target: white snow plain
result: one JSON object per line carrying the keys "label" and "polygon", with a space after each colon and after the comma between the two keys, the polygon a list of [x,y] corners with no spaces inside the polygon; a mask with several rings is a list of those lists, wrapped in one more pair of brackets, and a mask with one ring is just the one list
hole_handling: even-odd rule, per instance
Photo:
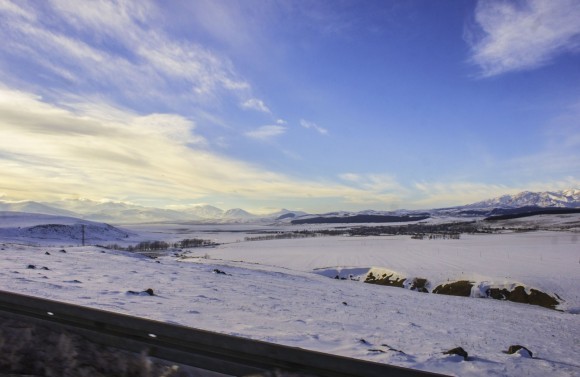
{"label": "white snow plain", "polygon": [[[51,246],[32,246],[0,241],[0,289],[256,339],[401,366],[461,376],[565,376],[580,375],[579,351],[580,319],[578,315],[580,279],[579,235],[571,232],[537,232],[482,235],[462,235],[461,240],[412,240],[409,236],[361,237],[331,237],[243,242],[247,232],[260,230],[255,227],[166,226],[132,227],[131,232],[142,232],[138,239],[176,240],[195,236],[228,243],[214,248],[190,249],[184,254],[171,252],[157,259],[91,246],[60,247],[74,242],[63,239]],[[362,274],[371,267],[387,269],[402,275],[428,278],[433,284],[462,279],[500,284],[520,284],[558,295],[564,300],[559,311],[511,302],[420,293],[404,289],[327,278],[336,272]],[[534,358],[502,353],[516,343],[532,350]],[[462,346],[469,354],[468,361],[441,352]],[[152,287],[156,296],[131,294],[127,291],[142,291]],[[227,274],[215,273],[216,268]]]}

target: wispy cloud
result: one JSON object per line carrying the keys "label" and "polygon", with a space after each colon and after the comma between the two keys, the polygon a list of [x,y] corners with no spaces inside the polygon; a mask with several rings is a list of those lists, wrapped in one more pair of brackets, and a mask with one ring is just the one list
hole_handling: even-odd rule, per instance
{"label": "wispy cloud", "polygon": [[312,129],[323,135],[324,135],[328,134],[328,130],[324,128],[317,125],[316,123],[301,119],[300,121],[300,125],[305,128],[308,129]]}
{"label": "wispy cloud", "polygon": [[253,130],[246,132],[245,135],[251,138],[262,140],[267,140],[283,134],[286,132],[287,128],[283,126],[279,125],[265,125]]}
{"label": "wispy cloud", "polygon": [[479,66],[483,77],[490,77],[508,72],[533,69],[550,63],[554,58],[563,53],[569,52],[576,53],[580,50],[580,3],[575,0],[546,1],[542,0],[508,1],[491,0],[493,1],[479,1],[475,11],[475,21],[477,25],[472,25],[466,29],[466,38],[472,49],[472,62]]}
{"label": "wispy cloud", "polygon": [[261,112],[267,113],[271,113],[270,109],[268,108],[262,100],[255,98],[251,98],[241,104],[241,107],[245,109],[249,109]]}
{"label": "wispy cloud", "polygon": [[[158,17],[159,12],[151,2],[142,1],[84,3],[61,0],[56,0],[38,7],[23,2],[4,2],[0,9],[0,21],[4,25],[0,30],[0,37],[3,41],[3,51],[0,55],[1,60],[20,59],[36,66],[40,74],[50,79],[53,86],[66,86],[78,93],[91,93],[96,90],[111,95],[119,95],[127,100],[148,99],[170,104],[176,101],[186,100],[199,103],[212,100],[222,95],[232,95],[244,100],[251,97],[251,88],[249,83],[237,74],[229,60],[191,41],[171,39],[159,26],[164,24]],[[19,73],[19,64],[9,64],[13,74]],[[40,84],[36,90],[43,90]]]}

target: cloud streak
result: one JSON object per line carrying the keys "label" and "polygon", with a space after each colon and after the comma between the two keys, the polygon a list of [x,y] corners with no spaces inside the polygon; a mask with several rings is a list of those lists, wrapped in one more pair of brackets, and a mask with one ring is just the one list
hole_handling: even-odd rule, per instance
{"label": "cloud streak", "polygon": [[322,135],[326,135],[328,134],[328,130],[324,128],[317,125],[316,123],[301,119],[300,124],[303,128],[310,129],[317,131],[318,133]]}
{"label": "cloud streak", "polygon": [[541,0],[530,0],[518,2],[500,1],[479,1],[475,11],[475,21],[477,25],[466,30],[466,38],[472,49],[471,61],[480,67],[482,77],[490,77],[510,72],[534,69],[548,64],[558,55],[569,52],[578,53],[580,49],[580,2],[573,0],[545,1]]}
{"label": "cloud streak", "polygon": [[[98,92],[119,95],[127,101],[149,99],[172,105],[177,101],[205,103],[226,95],[231,95],[244,101],[251,100],[251,85],[237,74],[229,60],[210,51],[199,44],[186,40],[174,40],[155,25],[163,25],[163,20],[157,18],[158,11],[152,3],[144,1],[78,3],[73,1],[53,0],[49,6],[37,7],[25,2],[9,2],[0,7],[0,20],[4,26],[0,29],[0,36],[4,44],[0,59],[11,62],[24,61],[36,65],[45,79],[50,80],[53,87],[74,85],[77,94]],[[17,75],[19,64],[7,64],[13,71]],[[36,90],[43,89],[40,84]]]}
{"label": "cloud streak", "polygon": [[281,135],[285,133],[287,129],[285,126],[279,125],[266,125],[258,128],[254,130],[249,131],[245,133],[246,136],[254,139],[263,140],[268,140]]}
{"label": "cloud streak", "polygon": [[249,109],[265,113],[271,113],[270,109],[268,108],[262,100],[255,98],[251,98],[241,104],[241,107],[245,109]]}

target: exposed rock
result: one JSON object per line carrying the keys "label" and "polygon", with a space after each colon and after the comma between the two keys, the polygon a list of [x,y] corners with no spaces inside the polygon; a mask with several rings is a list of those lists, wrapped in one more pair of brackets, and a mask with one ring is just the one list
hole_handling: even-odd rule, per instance
{"label": "exposed rock", "polygon": [[541,291],[532,288],[529,295],[523,286],[516,286],[511,292],[504,288],[505,289],[492,288],[488,290],[487,295],[492,298],[500,300],[508,300],[514,302],[541,306],[546,308],[555,309],[559,302],[557,299]]}
{"label": "exposed rock", "polygon": [[442,294],[447,295],[469,297],[471,294],[471,290],[474,284],[465,280],[459,281],[443,285],[443,284],[436,287],[433,291],[433,293],[438,294]]}
{"label": "exposed rock", "polygon": [[523,354],[527,353],[531,359],[533,357],[533,353],[527,348],[523,346],[519,345],[511,345],[507,351],[502,351],[505,353],[509,354],[513,354],[518,353]]}
{"label": "exposed rock", "polygon": [[149,288],[145,290],[140,292],[133,291],[131,290],[127,291],[128,294],[135,295],[144,295],[155,296],[153,289]]}
{"label": "exposed rock", "polygon": [[369,272],[364,282],[366,283],[373,284],[381,285],[398,287],[403,288],[404,286],[405,278],[396,278],[393,280],[390,279],[394,276],[394,273],[390,275],[384,274],[379,278],[375,277],[373,273]]}
{"label": "exposed rock", "polygon": [[428,289],[427,288],[429,283],[427,279],[423,278],[414,278],[411,286],[410,289],[416,291],[424,293],[428,293]]}
{"label": "exposed rock", "polygon": [[543,292],[531,288],[531,292],[529,296],[529,303],[533,305],[537,305],[548,308],[555,309],[559,302],[554,298]]}
{"label": "exposed rock", "polygon": [[507,300],[510,295],[510,292],[506,289],[504,288],[500,290],[499,288],[491,288],[486,292],[487,296],[497,300]]}
{"label": "exposed rock", "polygon": [[390,351],[396,352],[401,354],[406,355],[405,352],[402,351],[398,349],[392,347],[387,344],[381,344],[381,346],[385,347]]}
{"label": "exposed rock", "polygon": [[36,266],[31,264],[30,263],[27,267],[27,269],[36,269]]}
{"label": "exposed rock", "polygon": [[443,352],[443,354],[452,355],[458,355],[464,358],[464,360],[468,360],[468,354],[462,347],[459,347]]}

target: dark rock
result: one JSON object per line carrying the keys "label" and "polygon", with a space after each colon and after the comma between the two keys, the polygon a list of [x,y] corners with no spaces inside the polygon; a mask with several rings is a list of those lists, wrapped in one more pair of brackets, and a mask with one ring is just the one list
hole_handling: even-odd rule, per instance
{"label": "dark rock", "polygon": [[44,266],[45,267],[40,268],[43,270],[51,270],[49,268]]}
{"label": "dark rock", "polygon": [[529,296],[529,303],[533,305],[537,305],[548,308],[555,309],[559,302],[554,298],[543,292],[531,288],[531,292]]}
{"label": "dark rock", "polygon": [[529,303],[529,299],[524,287],[522,286],[517,286],[511,291],[509,296],[507,300],[520,303]]}
{"label": "dark rock", "polygon": [[529,295],[523,286],[516,286],[511,292],[504,288],[505,289],[492,288],[487,291],[487,296],[499,300],[508,300],[514,302],[541,306],[546,308],[555,309],[559,302],[557,299],[541,291],[532,288]]}
{"label": "dark rock", "polygon": [[452,355],[458,355],[463,357],[465,359],[463,360],[468,360],[468,354],[462,347],[458,347],[447,351],[443,352],[443,354]]}
{"label": "dark rock", "polygon": [[36,269],[36,266],[31,264],[30,263],[27,267],[27,269]]}
{"label": "dark rock", "polygon": [[381,346],[388,347],[386,348],[390,351],[396,352],[401,354],[406,355],[405,352],[402,351],[398,349],[392,347],[387,344],[381,344]]}
{"label": "dark rock", "polygon": [[428,293],[427,287],[428,285],[428,280],[424,278],[414,278],[410,289],[416,291],[424,293]]}
{"label": "dark rock", "polygon": [[342,302],[343,305],[347,306],[348,305],[347,302]]}
{"label": "dark rock", "polygon": [[45,255],[52,255],[47,251],[46,250]]}
{"label": "dark rock", "polygon": [[150,296],[155,296],[153,289],[149,288],[144,291],[138,292],[130,290],[126,292],[129,294],[134,295],[138,295],[147,294]]}
{"label": "dark rock", "polygon": [[499,288],[491,288],[486,292],[487,296],[497,300],[507,300],[510,294],[508,290],[504,288],[500,290]]}
{"label": "dark rock", "polygon": [[370,345],[370,343],[363,338],[359,339],[359,341],[360,343]]}
{"label": "dark rock", "polygon": [[227,274],[227,273],[223,271],[218,269],[214,269],[213,272],[213,273],[218,274],[228,275]]}
{"label": "dark rock", "polygon": [[525,351],[529,354],[529,357],[533,357],[533,354],[530,350],[523,346],[519,345],[511,345],[507,351],[502,351],[505,353],[509,354],[513,354],[523,349]]}
{"label": "dark rock", "polygon": [[59,252],[64,253],[66,253],[66,250],[62,249],[60,250],[59,251]]}
{"label": "dark rock", "polygon": [[471,290],[474,284],[465,280],[455,282],[451,283],[437,286],[433,291],[433,293],[438,294],[450,295],[455,296],[469,297],[471,294]]}

